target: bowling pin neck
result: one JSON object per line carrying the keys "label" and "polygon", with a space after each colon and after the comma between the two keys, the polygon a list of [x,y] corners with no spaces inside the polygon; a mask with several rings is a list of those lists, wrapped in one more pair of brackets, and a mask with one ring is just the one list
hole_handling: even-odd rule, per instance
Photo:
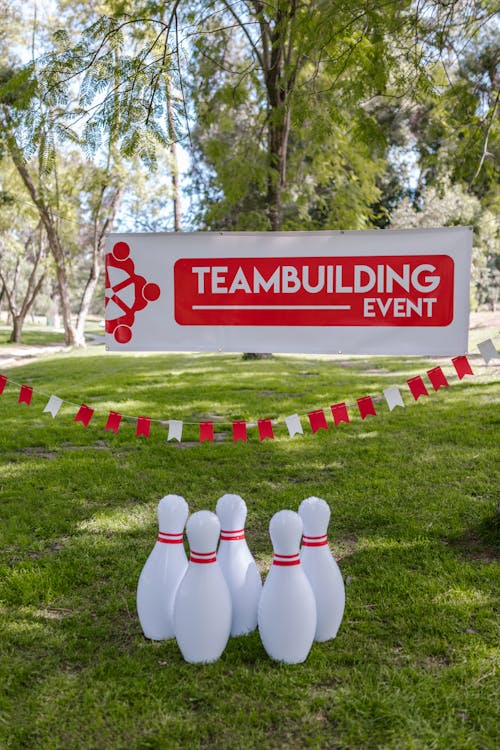
{"label": "bowling pin neck", "polygon": [[177,533],[170,533],[159,531],[157,541],[166,544],[183,544],[183,532]]}
{"label": "bowling pin neck", "polygon": [[226,530],[222,529],[220,536],[221,541],[239,541],[245,539],[245,528],[240,528],[242,529]]}
{"label": "bowling pin neck", "polygon": [[216,551],[206,552],[198,552],[191,550],[189,559],[191,563],[200,564],[210,564],[216,562]]}
{"label": "bowling pin neck", "polygon": [[284,567],[300,565],[300,553],[298,552],[292,555],[281,555],[275,552],[274,554],[273,563],[274,566],[282,566]]}
{"label": "bowling pin neck", "polygon": [[319,547],[327,545],[328,541],[327,534],[316,536],[310,536],[304,534],[302,538],[302,546],[311,547]]}

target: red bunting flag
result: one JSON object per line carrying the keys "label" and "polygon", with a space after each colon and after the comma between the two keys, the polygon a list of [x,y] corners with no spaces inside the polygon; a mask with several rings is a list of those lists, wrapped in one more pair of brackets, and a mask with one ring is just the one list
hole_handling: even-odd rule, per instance
{"label": "red bunting flag", "polygon": [[213,422],[200,422],[200,442],[208,441],[213,443],[214,439],[214,429]]}
{"label": "red bunting flag", "polygon": [[375,408],[371,396],[365,396],[357,399],[358,408],[362,419],[364,420],[367,416],[371,415],[376,416]]}
{"label": "red bunting flag", "polygon": [[117,434],[122,419],[122,415],[114,411],[110,411],[106,424],[104,428],[106,430],[112,430]]}
{"label": "red bunting flag", "polygon": [[21,385],[20,392],[18,400],[18,403],[25,403],[29,406],[31,402],[33,393],[33,388],[25,385]]}
{"label": "red bunting flag", "polygon": [[143,435],[148,439],[150,435],[150,431],[151,419],[146,417],[137,417],[136,437]]}
{"label": "red bunting flag", "polygon": [[234,421],[232,424],[233,442],[236,442],[240,440],[247,442],[247,426],[245,421]]}
{"label": "red bunting flag", "polygon": [[437,366],[427,371],[427,374],[432,385],[435,391],[438,391],[440,387],[448,387],[449,385],[445,375],[441,367]]}
{"label": "red bunting flag", "polygon": [[337,425],[341,422],[349,423],[350,421],[348,414],[347,407],[344,401],[343,403],[338,403],[331,406],[332,415],[334,420],[334,424]]}
{"label": "red bunting flag", "polygon": [[318,409],[307,414],[309,419],[312,431],[314,433],[321,429],[328,430],[328,427],[323,409]]}
{"label": "red bunting flag", "polygon": [[2,394],[6,384],[8,380],[4,375],[0,375],[0,395]]}
{"label": "red bunting flag", "polygon": [[452,361],[458,376],[460,380],[466,375],[472,375],[474,374],[471,367],[466,355],[453,357]]}
{"label": "red bunting flag", "polygon": [[75,423],[79,421],[83,423],[85,427],[87,427],[94,413],[94,410],[84,404],[82,404],[74,419]]}
{"label": "red bunting flag", "polygon": [[257,424],[258,426],[260,440],[262,441],[267,438],[274,439],[274,435],[271,420],[269,419],[264,419],[262,420],[258,420]]}
{"label": "red bunting flag", "polygon": [[429,396],[428,392],[421,376],[415,376],[415,377],[408,379],[407,383],[415,401],[417,401],[420,396]]}

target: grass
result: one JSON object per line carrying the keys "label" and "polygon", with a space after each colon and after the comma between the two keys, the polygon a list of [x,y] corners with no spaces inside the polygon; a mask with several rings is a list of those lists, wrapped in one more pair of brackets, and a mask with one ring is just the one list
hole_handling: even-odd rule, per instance
{"label": "grass", "polygon": [[[476,375],[415,403],[404,388],[405,408],[390,413],[382,398],[376,401],[378,416],[363,421],[351,410],[352,422],[312,435],[304,418],[304,436],[288,437],[283,417],[370,394],[424,372],[435,363],[419,358],[343,359],[278,356],[270,360],[244,362],[238,355],[111,355],[96,348],[39,359],[4,372],[13,381],[34,386],[32,406],[17,404],[18,387],[9,382],[0,401],[1,598],[0,681],[0,748],[25,748],[300,748],[489,749],[498,747],[498,527],[497,523],[499,390],[494,371],[473,360]],[[329,537],[346,582],[346,613],[335,641],[314,645],[305,664],[291,667],[270,662],[256,634],[231,640],[220,661],[209,666],[186,665],[175,642],[153,643],[143,639],[135,610],[136,582],[155,538],[157,501],[169,491],[185,496],[192,511],[213,507],[223,492],[241,493],[248,505],[247,539],[265,575],[272,553],[267,527],[274,511],[295,508],[309,494],[326,498],[332,509]],[[186,421],[182,444],[168,443],[166,426],[154,421],[150,439],[136,438],[134,420],[125,420],[117,435],[102,430],[109,410],[161,419],[177,418]],[[230,420],[251,420],[278,416],[274,441],[259,442],[253,427],[247,444],[230,442]],[[83,401],[96,410],[88,429],[73,421],[76,408],[66,403],[55,420],[41,412],[51,392],[77,405]],[[219,441],[199,445],[197,420],[214,418]]]}
{"label": "grass", "polygon": [[[64,345],[64,332],[44,327],[29,325],[25,325],[23,329],[22,341],[21,346],[40,346],[54,344]],[[11,326],[0,325],[0,351],[7,346],[13,346],[10,341],[12,330]]]}

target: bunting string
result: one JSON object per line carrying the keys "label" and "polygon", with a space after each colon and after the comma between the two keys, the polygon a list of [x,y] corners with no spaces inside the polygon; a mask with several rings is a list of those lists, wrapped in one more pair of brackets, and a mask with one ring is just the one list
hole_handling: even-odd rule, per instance
{"label": "bunting string", "polygon": [[[331,413],[333,424],[350,423],[352,414],[357,412],[362,420],[378,415],[376,405],[385,401],[391,413],[396,407],[405,408],[402,391],[405,386],[392,385],[382,391],[382,395],[366,395],[358,397],[355,404],[342,402],[311,410],[302,415],[294,414],[281,418],[263,418],[256,421],[235,420],[228,422],[206,420],[195,422],[176,419],[156,419],[146,416],[133,416],[110,410],[103,429],[117,434],[124,419],[135,422],[135,437],[150,438],[152,423],[168,427],[167,441],[182,441],[183,425],[199,426],[199,442],[215,442],[215,427],[231,427],[232,442],[248,442],[248,429],[256,427],[260,441],[275,439],[274,428],[283,421],[290,437],[304,434],[303,420],[307,419],[312,433],[329,429],[327,414]],[[84,403],[78,404],[15,381],[0,373],[0,397],[8,383],[19,388],[18,403],[31,406],[34,393],[48,398],[42,413],[50,413],[54,420],[58,415],[63,405],[73,406],[77,410],[73,420],[87,428],[95,415],[95,410]],[[441,366],[435,366],[426,371],[427,384],[421,374],[408,378],[405,384],[414,400],[429,397],[431,393],[450,386],[448,378]],[[455,376],[460,380],[475,373],[466,354],[451,358]],[[500,359],[500,355],[492,340],[488,339],[478,344],[477,348],[486,365]]]}

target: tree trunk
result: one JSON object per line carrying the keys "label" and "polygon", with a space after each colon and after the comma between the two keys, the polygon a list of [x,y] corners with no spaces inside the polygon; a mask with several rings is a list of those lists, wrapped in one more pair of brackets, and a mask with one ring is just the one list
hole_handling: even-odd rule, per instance
{"label": "tree trunk", "polygon": [[94,247],[92,263],[88,279],[83,292],[79,308],[75,332],[78,346],[86,346],[84,330],[91,303],[98,283],[101,269],[101,249],[96,239],[94,237]]}
{"label": "tree trunk", "polygon": [[282,192],[286,182],[286,169],[291,117],[291,97],[296,83],[296,66],[292,66],[293,26],[298,10],[297,0],[293,0],[289,3],[277,4],[275,21],[273,28],[267,23],[261,25],[263,48],[264,77],[266,87],[268,111],[268,158],[269,170],[267,190],[268,212],[272,231],[280,231],[282,221]]}
{"label": "tree trunk", "polygon": [[56,263],[56,278],[61,307],[61,315],[64,332],[65,346],[76,346],[80,345],[75,328],[72,321],[71,311],[69,299],[68,281],[64,262],[61,262],[61,252],[58,239],[52,231],[52,238],[47,230],[49,246]]}
{"label": "tree trunk", "polygon": [[165,88],[167,107],[167,112],[168,132],[170,143],[172,193],[174,220],[174,232],[182,232],[182,226],[180,192],[179,167],[176,140],[176,134],[174,117],[172,103],[170,79],[167,73],[166,78]]}
{"label": "tree trunk", "polygon": [[36,187],[15,139],[11,134],[7,141],[12,159],[38,211],[46,232],[49,248],[54,258],[56,266],[56,277],[61,303],[61,309],[65,342],[66,346],[72,346],[77,344],[76,332],[72,324],[64,252],[60,244],[59,237],[49,209]]}
{"label": "tree trunk", "polygon": [[12,316],[12,330],[9,339],[9,343],[15,343],[22,344],[22,334],[25,317],[25,315],[21,313],[21,314]]}
{"label": "tree trunk", "polygon": [[76,331],[78,346],[86,346],[84,331],[87,318],[92,300],[99,281],[104,253],[106,237],[109,229],[112,225],[124,191],[124,186],[120,186],[114,190],[109,204],[106,209],[106,217],[101,225],[99,218],[103,209],[103,203],[104,189],[101,194],[101,198],[95,210],[94,219],[94,226],[92,244],[92,261],[88,278],[81,299],[77,318]]}

